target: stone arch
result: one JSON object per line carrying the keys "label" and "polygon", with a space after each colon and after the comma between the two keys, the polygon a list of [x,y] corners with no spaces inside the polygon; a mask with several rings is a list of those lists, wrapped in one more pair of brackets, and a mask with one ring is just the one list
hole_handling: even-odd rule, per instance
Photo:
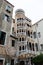
{"label": "stone arch", "polygon": [[20,61],[19,65],[25,65],[25,62],[24,61]]}

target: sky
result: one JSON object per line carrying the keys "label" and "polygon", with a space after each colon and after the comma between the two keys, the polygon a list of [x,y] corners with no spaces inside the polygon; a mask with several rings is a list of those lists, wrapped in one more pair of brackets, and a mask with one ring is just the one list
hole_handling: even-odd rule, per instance
{"label": "sky", "polygon": [[15,15],[15,11],[18,9],[23,9],[25,11],[25,15],[32,20],[32,24],[33,24],[43,18],[43,0],[7,0],[14,5],[13,15],[13,19]]}

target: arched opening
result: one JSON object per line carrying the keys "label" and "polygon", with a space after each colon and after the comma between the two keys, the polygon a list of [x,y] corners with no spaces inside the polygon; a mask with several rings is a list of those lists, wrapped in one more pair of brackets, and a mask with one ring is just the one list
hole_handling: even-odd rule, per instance
{"label": "arched opening", "polygon": [[24,61],[20,61],[19,65],[25,65],[25,62]]}

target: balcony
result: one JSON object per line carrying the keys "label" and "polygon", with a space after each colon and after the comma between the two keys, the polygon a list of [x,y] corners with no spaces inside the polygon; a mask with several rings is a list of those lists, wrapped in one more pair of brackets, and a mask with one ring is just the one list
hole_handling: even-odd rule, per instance
{"label": "balcony", "polygon": [[26,32],[19,32],[18,31],[17,36],[20,35],[21,36],[22,35],[26,35]]}
{"label": "balcony", "polygon": [[20,56],[28,53],[27,52],[26,50],[22,50],[17,52],[17,56]]}
{"label": "balcony", "polygon": [[35,55],[35,51],[27,50],[22,50],[17,52],[17,56],[25,55],[29,55],[28,54],[32,56],[33,55]]}
{"label": "balcony", "polygon": [[17,26],[17,29],[26,29],[26,26]]}
{"label": "balcony", "polygon": [[27,41],[18,41],[19,44],[23,43],[21,44],[27,44]]}
{"label": "balcony", "polygon": [[23,22],[23,20],[17,20],[17,23]]}

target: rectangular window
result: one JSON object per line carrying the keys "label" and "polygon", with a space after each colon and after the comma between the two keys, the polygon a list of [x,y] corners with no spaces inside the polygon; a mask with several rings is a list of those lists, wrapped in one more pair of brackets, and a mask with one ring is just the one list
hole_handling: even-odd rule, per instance
{"label": "rectangular window", "polygon": [[4,20],[9,22],[10,21],[10,17],[6,14],[5,13]]}
{"label": "rectangular window", "polygon": [[19,51],[21,51],[21,46],[19,46]]}
{"label": "rectangular window", "polygon": [[33,33],[34,37],[35,39],[36,37],[36,32]]}
{"label": "rectangular window", "polygon": [[37,52],[38,50],[38,44],[37,43],[35,44],[36,50]]}
{"label": "rectangular window", "polygon": [[43,44],[41,44],[41,51],[43,51]]}
{"label": "rectangular window", "polygon": [[29,42],[29,49],[32,50],[31,42]]}
{"label": "rectangular window", "polygon": [[27,40],[27,48],[29,51],[29,42]]}
{"label": "rectangular window", "polygon": [[35,49],[34,48],[34,44],[32,42],[32,48],[33,52]]}
{"label": "rectangular window", "polygon": [[10,6],[6,6],[6,11],[9,13],[11,13],[11,7]]}
{"label": "rectangular window", "polygon": [[21,38],[19,38],[19,41],[21,41]]}
{"label": "rectangular window", "polygon": [[19,32],[17,29],[17,34]]}
{"label": "rectangular window", "polygon": [[12,47],[16,46],[15,45],[15,40],[12,40]]}
{"label": "rectangular window", "polygon": [[14,59],[11,60],[11,65],[14,65]]}
{"label": "rectangular window", "polygon": [[14,27],[12,27],[12,35],[14,32]]}
{"label": "rectangular window", "polygon": [[27,34],[30,38],[30,31],[26,31],[26,36]]}
{"label": "rectangular window", "polygon": [[5,39],[6,33],[1,31],[0,32],[0,44],[3,45],[4,45],[5,41]]}
{"label": "rectangular window", "polygon": [[24,50],[25,49],[23,45],[22,50]]}

